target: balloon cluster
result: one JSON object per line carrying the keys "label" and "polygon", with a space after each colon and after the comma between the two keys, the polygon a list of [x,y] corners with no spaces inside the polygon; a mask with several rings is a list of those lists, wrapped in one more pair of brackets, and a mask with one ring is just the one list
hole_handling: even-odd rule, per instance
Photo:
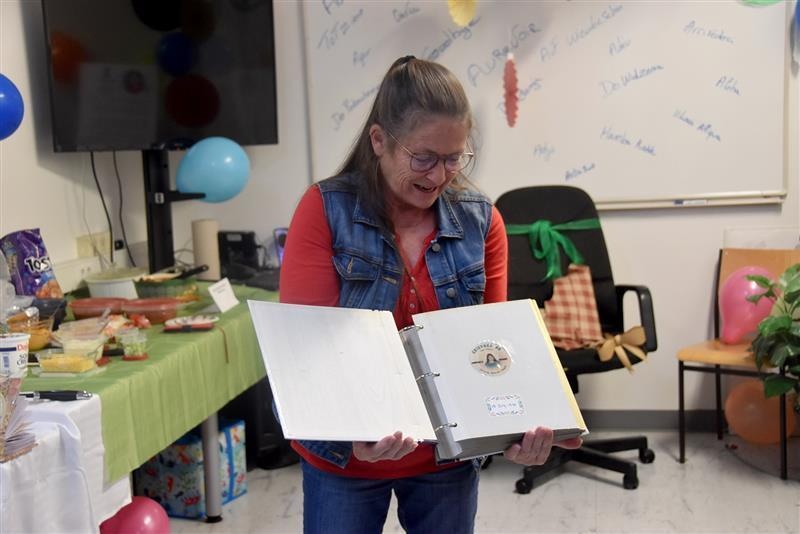
{"label": "balloon cluster", "polygon": [[[211,69],[213,61],[230,64],[231,58],[225,46],[213,37],[216,22],[213,4],[208,2],[188,2],[181,0],[163,0],[159,2],[148,0],[132,0],[134,11],[141,23],[152,29],[163,33],[157,45],[156,58],[161,69],[172,78],[166,86],[164,105],[167,112],[177,124],[190,128],[201,128],[209,124],[217,117],[220,107],[219,89],[208,79],[192,71],[202,62],[202,69],[225,73],[225,64]],[[177,189],[184,193],[205,193],[204,201],[214,203],[223,202],[235,196],[244,188],[249,176],[249,160],[244,150],[234,141],[221,137],[211,137],[199,141],[187,151],[180,163],[176,175]]]}
{"label": "balloon cluster", "polygon": [[[148,0],[132,0],[133,8],[140,22],[152,29],[163,33],[158,42],[156,50],[157,63],[165,73],[172,77],[167,86],[164,104],[167,112],[177,124],[191,128],[198,128],[208,125],[217,117],[220,107],[220,96],[217,87],[205,77],[192,73],[200,58],[199,45],[208,39],[214,32],[216,21],[212,4],[207,2],[187,2],[180,0],[163,0],[159,2]],[[225,60],[226,56],[217,54]]]}

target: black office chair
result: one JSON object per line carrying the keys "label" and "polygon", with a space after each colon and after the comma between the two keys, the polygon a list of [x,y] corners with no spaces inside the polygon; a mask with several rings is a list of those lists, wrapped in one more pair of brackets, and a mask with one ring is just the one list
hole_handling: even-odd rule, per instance
{"label": "black office chair", "polygon": [[[646,335],[646,341],[642,348],[646,353],[657,349],[655,324],[650,292],[645,286],[614,285],[606,244],[598,221],[595,228],[583,229],[563,229],[557,230],[572,242],[583,257],[583,263],[590,267],[601,326],[604,333],[621,334],[624,328],[622,299],[626,292],[633,291],[637,294],[642,326]],[[507,225],[530,225],[543,219],[557,226],[593,226],[574,222],[598,219],[597,210],[591,198],[581,189],[565,186],[536,186],[513,190],[502,194],[495,204]],[[522,494],[529,493],[533,487],[535,479],[572,460],[623,473],[623,486],[627,489],[634,489],[638,486],[637,463],[614,457],[608,453],[638,449],[640,460],[644,463],[651,463],[655,457],[644,436],[636,436],[603,440],[587,440],[579,450],[553,449],[550,459],[542,466],[525,467],[522,479],[516,482],[516,490]],[[534,258],[528,234],[509,235],[508,299],[534,298],[541,307],[553,294],[553,279],[545,280],[548,269],[546,262]],[[617,357],[603,363],[594,348],[569,350],[557,350],[573,392],[578,393],[578,378],[580,374],[604,372],[621,368],[624,366]],[[570,258],[560,249],[560,271],[566,273]],[[639,362],[638,358],[628,356],[632,363]]]}

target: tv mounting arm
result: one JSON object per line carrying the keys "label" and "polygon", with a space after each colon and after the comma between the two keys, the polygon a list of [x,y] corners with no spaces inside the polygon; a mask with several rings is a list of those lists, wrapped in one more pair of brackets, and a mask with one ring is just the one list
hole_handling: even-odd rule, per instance
{"label": "tv mounting arm", "polygon": [[149,149],[142,150],[145,194],[149,267],[150,273],[174,266],[175,262],[171,210],[171,203],[184,200],[200,199],[205,197],[205,193],[183,193],[170,189],[168,151],[163,149]]}

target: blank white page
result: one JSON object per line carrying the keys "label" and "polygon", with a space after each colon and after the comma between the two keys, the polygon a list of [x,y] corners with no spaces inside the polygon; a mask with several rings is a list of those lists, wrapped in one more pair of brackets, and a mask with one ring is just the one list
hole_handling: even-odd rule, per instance
{"label": "blank white page", "polygon": [[287,438],[342,441],[375,441],[398,430],[418,440],[434,440],[435,436],[393,319],[392,312],[273,303],[249,300],[248,303],[284,433]]}

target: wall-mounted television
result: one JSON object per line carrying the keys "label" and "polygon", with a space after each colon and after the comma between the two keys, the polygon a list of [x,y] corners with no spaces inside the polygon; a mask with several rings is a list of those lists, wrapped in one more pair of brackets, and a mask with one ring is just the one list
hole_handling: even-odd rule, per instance
{"label": "wall-mounted television", "polygon": [[205,137],[226,136],[243,146],[278,143],[273,12],[272,0],[42,0],[47,42],[54,151],[58,152],[161,149],[182,149]]}
{"label": "wall-mounted television", "polygon": [[142,150],[149,263],[152,272],[174,265],[174,250],[170,202],[204,196],[171,191],[167,151],[187,148],[203,138],[223,136],[243,145],[278,144],[273,0],[42,0],[50,86],[53,144],[55,152]]}

